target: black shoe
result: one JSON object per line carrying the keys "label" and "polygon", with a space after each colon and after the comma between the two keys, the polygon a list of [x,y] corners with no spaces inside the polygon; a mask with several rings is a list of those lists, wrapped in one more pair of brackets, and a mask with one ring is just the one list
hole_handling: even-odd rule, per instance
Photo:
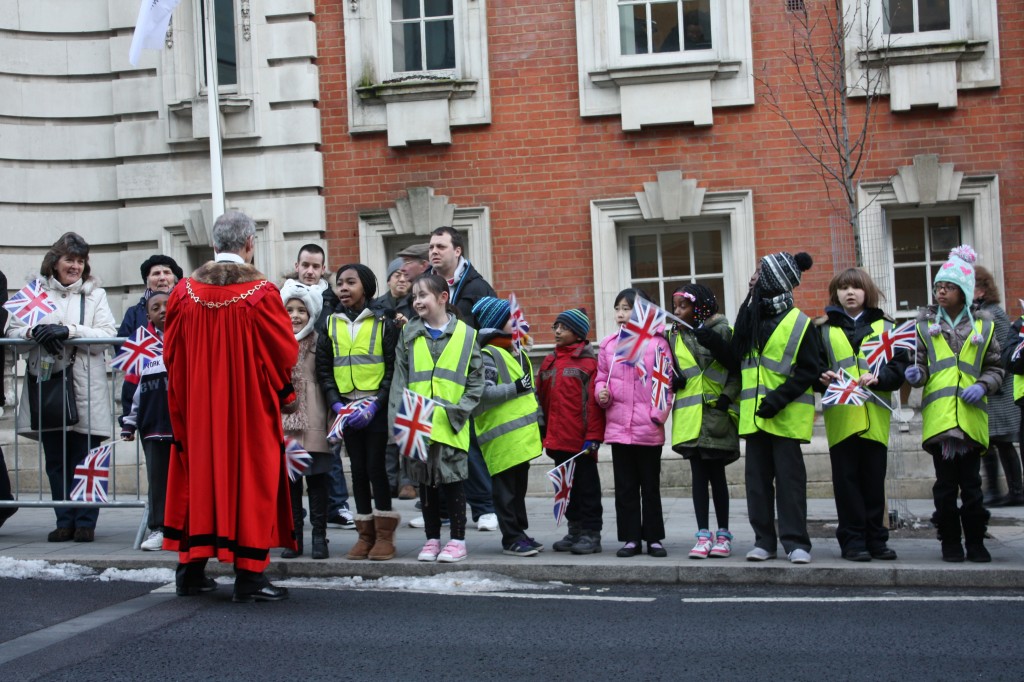
{"label": "black shoe", "polygon": [[8,519],[16,513],[18,509],[17,507],[10,507],[8,508],[0,508],[0,526],[1,528],[7,519]]}
{"label": "black shoe", "polygon": [[842,558],[852,562],[867,562],[871,561],[873,555],[866,550],[862,549],[858,549],[854,550],[850,550],[842,552]]}
{"label": "black shoe", "polygon": [[655,542],[651,543],[648,543],[648,547],[647,554],[656,558],[663,558],[667,557],[667,551],[664,547],[661,542]]}
{"label": "black shoe", "polygon": [[255,591],[240,592],[237,585],[233,594],[232,601],[236,603],[251,603],[257,601],[280,601],[288,598],[288,592],[287,588],[275,586],[269,582]]}
{"label": "black shoe", "polygon": [[82,543],[87,542],[93,542],[95,532],[93,528],[75,528],[73,538],[74,542],[78,542]]}
{"label": "black shoe", "polygon": [[631,558],[642,552],[642,542],[631,542],[626,543],[616,552],[616,556],[622,558]]}
{"label": "black shoe", "polygon": [[584,530],[577,541],[570,547],[570,552],[575,555],[580,555],[598,553],[602,551],[600,540],[600,532],[595,530]]}
{"label": "black shoe", "polygon": [[557,552],[565,552],[570,551],[573,545],[578,542],[582,534],[582,532],[580,528],[570,525],[568,533],[560,540],[553,543],[552,548]]}
{"label": "black shoe", "polygon": [[198,581],[191,581],[187,584],[176,585],[176,592],[177,596],[194,596],[216,590],[218,586],[216,582],[213,578],[203,576]]}
{"label": "black shoe", "polygon": [[312,539],[311,557],[315,560],[321,560],[329,558],[329,551],[327,546],[329,542],[326,537],[326,532],[324,531],[322,535],[314,531]]}
{"label": "black shoe", "polygon": [[881,547],[869,550],[871,558],[879,560],[897,560],[897,553],[892,549],[884,545]]}
{"label": "black shoe", "polygon": [[59,527],[49,533],[47,537],[47,542],[65,542],[74,539],[76,529],[72,528]]}
{"label": "black shoe", "polygon": [[991,562],[992,558],[989,552],[982,542],[975,543],[971,542],[966,544],[966,560],[976,563],[986,563]]}
{"label": "black shoe", "polygon": [[942,549],[942,561],[957,563],[964,561],[964,550],[958,539],[956,542],[943,541],[941,545]]}

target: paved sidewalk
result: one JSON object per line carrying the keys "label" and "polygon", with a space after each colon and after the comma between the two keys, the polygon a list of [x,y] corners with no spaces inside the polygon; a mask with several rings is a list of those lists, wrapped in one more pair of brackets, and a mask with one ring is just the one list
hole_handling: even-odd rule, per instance
{"label": "paved sidewalk", "polygon": [[[502,555],[499,532],[479,532],[472,523],[467,531],[468,559],[456,564],[417,563],[416,556],[425,539],[422,530],[408,527],[406,522],[417,514],[411,501],[394,501],[404,520],[396,538],[398,557],[386,562],[350,561],[343,557],[356,538],[354,530],[329,529],[331,559],[314,561],[308,557],[309,525],[306,526],[307,555],[295,560],[279,560],[280,550],[272,550],[271,577],[360,576],[369,579],[387,576],[424,576],[449,571],[486,571],[529,580],[580,583],[751,584],[890,587],[895,586],[1024,588],[1024,507],[993,508],[992,539],[986,542],[993,556],[992,564],[949,564],[941,561],[938,542],[930,532],[927,538],[905,539],[896,534],[890,544],[900,557],[897,561],[854,563],[841,559],[836,539],[812,537],[812,564],[800,566],[790,565],[779,548],[780,559],[762,563],[746,562],[743,555],[753,546],[753,533],[746,521],[745,500],[732,500],[734,556],[727,559],[690,560],[687,556],[696,529],[691,499],[663,498],[669,557],[659,559],[643,555],[628,559],[617,559],[613,499],[606,498],[602,554],[579,556],[551,551],[551,544],[565,534],[565,526],[556,529],[552,518],[550,497],[529,497],[527,501],[532,535],[548,548],[538,556],[525,558]],[[133,548],[143,511],[139,509],[102,509],[94,543],[46,543],[45,536],[54,526],[51,508],[21,508],[0,530],[0,556],[82,564],[98,569],[113,567],[128,569],[175,565],[176,555],[166,552],[144,552]],[[832,499],[813,499],[809,501],[809,521],[835,521],[835,508]],[[931,500],[909,500],[910,517],[926,524],[932,510]],[[231,567],[211,561],[210,573],[228,575]]]}

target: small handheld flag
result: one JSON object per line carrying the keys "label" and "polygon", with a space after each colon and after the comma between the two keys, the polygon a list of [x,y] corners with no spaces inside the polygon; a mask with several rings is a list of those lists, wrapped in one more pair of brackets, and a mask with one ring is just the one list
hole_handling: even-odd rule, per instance
{"label": "small handheld flag", "polygon": [[868,393],[854,381],[850,379],[837,379],[830,384],[826,389],[822,399],[822,404],[831,406],[842,405],[853,405],[858,406],[863,405],[868,398]]}
{"label": "small handheld flag", "polygon": [[111,365],[114,369],[118,369],[130,374],[140,374],[147,360],[153,360],[161,356],[163,351],[162,343],[158,337],[153,334],[145,327],[139,327],[134,335],[122,345],[120,352],[112,359]]}
{"label": "small handheld flag", "polygon": [[517,298],[513,292],[509,297],[510,307],[510,317],[512,333],[512,343],[516,355],[520,354],[523,343],[527,338],[530,327],[518,303]]}
{"label": "small handheld flag", "polygon": [[429,448],[429,438],[432,432],[433,425],[432,421],[435,402],[425,397],[404,388],[402,401],[394,418],[393,432],[402,456],[427,462]]}
{"label": "small handheld flag", "polygon": [[866,362],[873,373],[877,375],[881,370],[884,364],[892,360],[897,349],[904,349],[910,351],[916,350],[916,323],[913,319],[908,321],[891,330],[883,331],[877,338],[866,341],[861,345],[861,352],[865,357]]}
{"label": "small handheld flag", "polygon": [[287,436],[285,438],[285,456],[288,475],[290,480],[295,481],[312,465],[313,458],[298,440]]}
{"label": "small handheld flag", "polygon": [[553,511],[556,522],[556,526],[560,525],[564,517],[569,503],[575,468],[575,456],[546,473],[548,479],[552,482],[555,494]]}
{"label": "small handheld flag", "polygon": [[340,440],[343,436],[342,431],[349,417],[363,408],[371,399],[365,398],[363,399],[355,400],[343,405],[341,409],[338,413],[327,436],[329,440]]}
{"label": "small handheld flag", "polygon": [[667,408],[673,379],[673,369],[671,360],[660,347],[655,354],[655,363],[651,373],[652,385],[651,403],[653,408],[657,410],[663,410]]}
{"label": "small handheld flag", "polygon": [[658,328],[664,324],[666,317],[666,312],[652,303],[642,298],[636,297],[630,319],[620,329],[615,348],[615,361],[633,365],[641,358],[648,343],[656,334]]}
{"label": "small handheld flag", "polygon": [[42,281],[37,279],[29,283],[10,298],[3,306],[9,312],[28,326],[33,328],[45,315],[56,312],[57,307],[48,296],[42,286]]}
{"label": "small handheld flag", "polygon": [[113,443],[100,446],[89,451],[82,463],[75,467],[74,476],[74,484],[69,496],[69,500],[85,502],[108,502],[108,485]]}

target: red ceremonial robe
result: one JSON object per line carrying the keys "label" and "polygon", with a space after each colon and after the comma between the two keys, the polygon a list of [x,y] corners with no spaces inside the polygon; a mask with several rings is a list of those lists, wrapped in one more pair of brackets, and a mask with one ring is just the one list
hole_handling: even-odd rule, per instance
{"label": "red ceremonial robe", "polygon": [[299,350],[277,287],[251,265],[209,262],[174,288],[168,302],[164,343],[170,415],[175,438],[168,475],[164,549],[180,552],[180,563],[215,556],[219,561],[234,563],[237,568],[261,573],[268,566],[270,547],[295,547],[284,449],[280,405],[295,399],[289,379]]}

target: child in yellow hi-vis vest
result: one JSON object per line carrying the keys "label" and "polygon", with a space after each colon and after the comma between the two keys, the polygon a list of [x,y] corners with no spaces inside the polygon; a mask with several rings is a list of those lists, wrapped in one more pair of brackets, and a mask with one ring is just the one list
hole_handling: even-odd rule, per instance
{"label": "child in yellow hi-vis vest", "polygon": [[[921,401],[924,449],[932,455],[936,473],[933,495],[936,510],[935,518],[944,561],[963,562],[965,554],[961,541],[961,526],[966,546],[966,559],[975,562],[989,562],[991,557],[983,542],[990,513],[983,507],[979,457],[988,450],[989,440],[986,396],[998,392],[1005,374],[1000,364],[999,342],[994,337],[994,326],[988,314],[979,313],[976,320],[969,306],[974,296],[976,255],[969,245],[952,249],[949,259],[935,277],[934,294],[937,305],[922,311],[918,318],[916,360],[905,372],[910,385],[923,388]],[[963,505],[957,509],[958,492]]]}

